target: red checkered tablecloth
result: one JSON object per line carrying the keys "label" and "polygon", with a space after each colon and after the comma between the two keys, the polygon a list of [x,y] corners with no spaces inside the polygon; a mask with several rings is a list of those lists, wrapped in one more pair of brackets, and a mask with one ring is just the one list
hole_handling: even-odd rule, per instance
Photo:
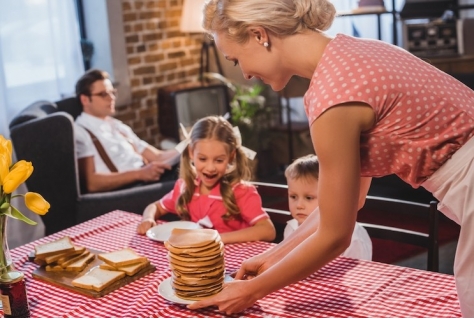
{"label": "red checkered tablecloth", "polygon": [[[142,216],[121,211],[115,211],[17,248],[11,251],[15,266],[19,270],[24,272],[32,317],[226,317],[214,308],[210,308],[192,311],[183,306],[165,300],[158,293],[158,285],[171,274],[166,257],[167,252],[162,243],[151,240],[147,237],[136,234],[135,230]],[[461,317],[453,276],[373,262],[363,261],[340,257],[306,279],[271,294],[260,300],[252,307],[246,310],[241,316],[246,317],[450,317]],[[31,274],[38,266],[28,260],[28,254],[33,251],[36,244],[48,242],[66,235],[70,236],[75,244],[106,252],[129,246],[139,253],[148,257],[156,267],[156,271],[117,290],[101,298],[87,297],[33,278]],[[225,250],[226,270],[231,271],[238,269],[242,261],[271,247],[270,243],[255,242],[226,245]]]}

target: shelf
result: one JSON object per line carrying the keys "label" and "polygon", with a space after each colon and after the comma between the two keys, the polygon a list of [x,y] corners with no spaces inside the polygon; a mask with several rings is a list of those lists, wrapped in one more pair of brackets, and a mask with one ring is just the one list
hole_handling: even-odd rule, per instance
{"label": "shelf", "polygon": [[469,73],[474,74],[474,55],[460,55],[462,56],[450,57],[435,57],[429,58],[425,57],[424,60],[433,65],[439,69],[445,72],[450,74]]}
{"label": "shelf", "polygon": [[383,7],[378,7],[376,8],[358,8],[351,11],[347,11],[339,12],[338,11],[337,16],[352,16],[371,15],[379,15],[388,13],[392,13],[393,12],[387,10]]}

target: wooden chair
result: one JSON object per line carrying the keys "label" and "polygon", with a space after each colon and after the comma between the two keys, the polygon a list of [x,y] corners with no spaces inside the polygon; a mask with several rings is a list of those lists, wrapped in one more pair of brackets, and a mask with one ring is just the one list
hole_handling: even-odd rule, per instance
{"label": "wooden chair", "polygon": [[401,214],[413,218],[417,217],[426,219],[427,225],[427,232],[416,231],[408,229],[398,223],[398,227],[373,223],[359,222],[367,231],[370,237],[385,240],[403,243],[421,247],[427,249],[427,270],[437,272],[439,269],[439,244],[438,240],[439,214],[436,201],[432,201],[428,204],[374,196],[367,196],[364,207],[359,212],[359,218],[366,212],[375,212],[378,214],[391,214],[394,219],[400,218]]}
{"label": "wooden chair", "polygon": [[[392,217],[396,220],[398,216],[402,215],[415,217],[426,218],[428,232],[422,232],[411,230],[404,227],[402,222],[398,222],[397,228],[392,225],[383,225],[379,223],[358,222],[368,231],[370,237],[385,240],[393,241],[422,247],[426,249],[428,253],[427,262],[427,270],[434,271],[439,271],[439,251],[438,236],[439,214],[436,201],[432,201],[428,204],[407,201],[382,197],[372,196],[368,195],[364,207],[360,210],[359,215],[363,215],[366,212],[376,212],[375,217],[379,214],[386,220],[386,216],[381,214],[392,214]],[[257,190],[262,198],[263,208],[269,215],[277,231],[277,235],[274,242],[279,243],[283,238],[283,232],[287,221],[293,218],[289,212],[287,192],[287,185],[274,183],[252,182],[257,188]]]}

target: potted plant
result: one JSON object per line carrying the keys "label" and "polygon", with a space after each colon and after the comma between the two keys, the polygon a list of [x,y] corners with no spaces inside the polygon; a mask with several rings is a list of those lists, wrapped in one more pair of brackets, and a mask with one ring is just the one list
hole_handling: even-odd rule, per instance
{"label": "potted plant", "polygon": [[267,133],[271,123],[272,113],[272,108],[265,104],[266,100],[264,94],[266,87],[259,83],[251,85],[242,85],[234,82],[217,73],[204,73],[203,78],[217,80],[225,84],[232,92],[230,121],[234,126],[238,126],[242,137],[242,144],[258,153],[268,148],[269,142],[269,138]]}

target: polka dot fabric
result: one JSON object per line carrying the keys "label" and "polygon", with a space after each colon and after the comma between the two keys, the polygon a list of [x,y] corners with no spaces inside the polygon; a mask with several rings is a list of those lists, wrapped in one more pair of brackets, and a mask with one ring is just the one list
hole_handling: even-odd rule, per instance
{"label": "polka dot fabric", "polygon": [[339,34],[328,45],[312,78],[309,89],[304,98],[305,107],[310,125],[323,113],[331,107],[348,102],[361,102],[373,108],[376,116],[375,126],[361,136],[361,171],[363,176],[382,176],[394,173],[414,187],[418,187],[440,167],[458,149],[474,134],[474,92],[466,86],[438,69],[398,47],[377,40],[361,39]]}

